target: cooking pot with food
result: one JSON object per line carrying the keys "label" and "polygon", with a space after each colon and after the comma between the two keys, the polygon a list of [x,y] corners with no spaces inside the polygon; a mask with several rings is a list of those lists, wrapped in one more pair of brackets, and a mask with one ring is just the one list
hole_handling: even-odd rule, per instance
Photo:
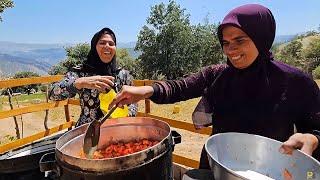
{"label": "cooking pot with food", "polygon": [[181,142],[181,136],[176,132],[171,130],[168,124],[159,120],[147,117],[127,117],[125,118],[111,119],[105,122],[100,129],[100,137],[98,149],[103,149],[112,144],[120,142],[123,143],[134,142],[145,139],[152,141],[157,141],[158,143],[148,148],[141,151],[126,155],[112,158],[94,159],[87,159],[81,156],[81,151],[83,144],[84,134],[88,125],[86,124],[78,127],[66,133],[57,140],[54,154],[45,154],[40,161],[40,169],[43,171],[54,170],[59,179],[82,179],[84,180],[95,179],[159,179],[164,180],[169,179],[173,179],[172,170],[172,154],[174,145]]}

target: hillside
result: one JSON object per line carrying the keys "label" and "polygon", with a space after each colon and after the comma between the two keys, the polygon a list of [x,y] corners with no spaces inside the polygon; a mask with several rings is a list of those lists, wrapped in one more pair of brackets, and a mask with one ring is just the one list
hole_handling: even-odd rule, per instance
{"label": "hillside", "polygon": [[[297,40],[301,42],[303,46],[302,47],[303,49],[307,48],[307,47],[312,40],[318,38],[320,38],[320,37],[319,33],[318,35],[314,35],[305,37],[301,39],[299,39]],[[282,45],[279,45],[278,49],[281,50],[292,41],[292,40],[287,42],[280,44]]]}
{"label": "hillside", "polygon": [[15,56],[10,55],[6,54],[0,54],[0,76],[2,77],[6,77],[11,76],[20,71],[30,71],[43,75],[47,74],[48,69],[52,66],[51,65],[43,61],[43,62],[28,58]]}

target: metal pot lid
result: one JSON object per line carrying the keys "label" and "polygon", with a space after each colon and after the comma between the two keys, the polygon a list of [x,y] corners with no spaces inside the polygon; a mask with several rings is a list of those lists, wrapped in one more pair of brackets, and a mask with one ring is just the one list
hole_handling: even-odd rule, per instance
{"label": "metal pot lid", "polygon": [[139,152],[124,156],[114,158],[98,159],[84,159],[79,157],[81,149],[83,145],[83,137],[87,127],[87,124],[78,127],[66,133],[57,140],[56,147],[56,158],[59,164],[67,166],[75,169],[93,172],[113,172],[126,170],[149,162],[171,149],[173,144],[171,134],[170,126],[165,122],[147,117],[126,117],[128,118],[109,119],[101,127],[100,140],[98,145],[98,149],[103,148],[112,143],[121,141],[126,142],[142,139],[150,139],[160,141],[157,145]]}

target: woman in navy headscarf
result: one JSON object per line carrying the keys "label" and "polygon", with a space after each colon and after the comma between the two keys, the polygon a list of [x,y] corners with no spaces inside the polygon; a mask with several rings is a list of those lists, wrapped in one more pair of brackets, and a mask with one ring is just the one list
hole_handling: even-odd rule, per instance
{"label": "woman in navy headscarf", "polygon": [[[181,80],[156,82],[153,86],[137,87],[126,87],[113,102],[122,104],[135,102],[143,98],[149,98],[157,103],[171,103],[202,96],[200,101],[193,115],[193,120],[196,128],[213,124],[213,134],[227,132],[238,132],[262,135],[271,138],[284,142],[280,150],[284,153],[289,153],[292,149],[297,148],[310,155],[312,154],[319,159],[320,119],[320,97],[318,85],[308,76],[295,68],[275,60],[270,50],[275,37],[276,26],[274,18],[270,10],[263,6],[255,4],[248,4],[234,9],[228,13],[218,28],[218,36],[224,53],[227,57],[227,65],[213,65],[205,68],[200,72],[189,76]],[[203,150],[200,162],[200,168],[209,168],[207,157]],[[293,132],[295,126],[298,133]]]}
{"label": "woman in navy headscarf", "polygon": [[[81,110],[81,113],[76,125],[77,126],[90,122],[103,116],[103,113],[101,109],[99,95],[101,93],[107,93],[111,89],[115,89],[116,92],[124,85],[131,85],[133,78],[129,73],[129,72],[123,69],[118,69],[116,65],[116,37],[113,31],[108,28],[103,28],[92,37],[91,43],[91,47],[86,60],[79,66],[73,68],[73,70],[67,73],[61,81],[53,84],[49,96],[53,100],[62,100],[73,97],[77,94],[79,94]],[[137,112],[137,104],[130,104],[128,110],[128,116],[135,116]]]}

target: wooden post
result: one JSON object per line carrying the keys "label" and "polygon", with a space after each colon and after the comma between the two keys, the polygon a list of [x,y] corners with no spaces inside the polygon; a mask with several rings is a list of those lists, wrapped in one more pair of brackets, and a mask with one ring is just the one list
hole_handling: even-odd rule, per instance
{"label": "wooden post", "polygon": [[[20,139],[21,138],[18,124],[16,116],[13,116],[14,121],[15,125],[16,135],[17,139]],[[10,105],[11,111],[13,108],[12,100],[12,95],[11,91],[12,91],[9,87],[7,90],[9,103]]]}
{"label": "wooden post", "polygon": [[[67,123],[68,122],[72,121],[71,120],[70,113],[69,112],[69,108],[68,104],[66,105],[64,105],[65,115]],[[71,127],[69,128],[67,129],[70,130],[73,128]]]}
{"label": "wooden post", "polygon": [[[150,113],[150,108],[151,110],[150,103],[150,99],[145,99],[145,113],[146,115]],[[148,85],[146,83],[147,80],[148,82],[148,79],[144,79],[144,85]]]}
{"label": "wooden post", "polygon": [[150,112],[150,99],[145,99],[145,114],[149,114]]}
{"label": "wooden post", "polygon": [[[44,126],[46,131],[47,130],[49,129],[47,123],[48,119],[49,111],[47,108],[45,111]],[[47,104],[49,101],[49,99],[48,94],[49,96],[48,91],[49,91],[48,88],[48,84],[46,84],[46,90],[45,95]]]}

